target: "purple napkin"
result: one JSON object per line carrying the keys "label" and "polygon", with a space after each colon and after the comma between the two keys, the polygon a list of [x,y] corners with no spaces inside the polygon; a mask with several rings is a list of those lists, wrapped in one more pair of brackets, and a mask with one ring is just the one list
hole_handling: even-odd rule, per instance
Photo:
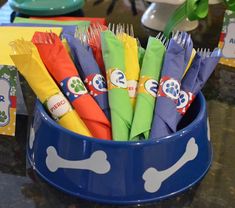
{"label": "purple napkin", "polygon": [[178,101],[177,108],[178,114],[177,119],[178,124],[179,122],[183,116],[185,114],[198,93],[203,87],[209,78],[218,63],[221,56],[221,50],[219,49],[215,49],[212,53],[204,51],[200,52],[197,53],[194,59],[192,64],[182,81],[181,85],[181,89]]}
{"label": "purple napkin", "polygon": [[161,77],[156,104],[155,105],[154,116],[151,130],[150,135],[150,139],[157,139],[168,135],[176,131],[177,125],[177,118],[178,114],[177,109],[177,104],[179,96],[180,90],[180,84],[185,70],[190,59],[193,47],[192,41],[190,36],[186,33],[181,33],[180,35],[176,35],[175,37],[171,39],[167,50],[165,56]]}
{"label": "purple napkin", "polygon": [[97,63],[94,58],[92,50],[88,45],[82,45],[81,41],[73,36],[72,35],[64,34],[64,36],[66,39],[70,47],[73,58],[76,66],[82,79],[90,93],[103,111],[108,119],[111,120],[110,111],[109,107],[108,100],[107,86],[105,78],[103,77],[99,67]]}
{"label": "purple napkin", "polygon": [[1,26],[17,26],[15,27],[19,26],[32,27],[58,27],[63,28],[62,33],[61,35],[65,34],[69,34],[74,35],[77,28],[77,26],[73,25],[56,25],[52,24],[54,25],[46,24],[40,24],[24,23],[2,23]]}

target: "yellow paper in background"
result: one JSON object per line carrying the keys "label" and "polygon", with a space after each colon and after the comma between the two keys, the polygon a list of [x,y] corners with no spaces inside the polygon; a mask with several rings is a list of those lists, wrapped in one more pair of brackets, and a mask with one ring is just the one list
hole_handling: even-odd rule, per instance
{"label": "yellow paper in background", "polygon": [[135,38],[123,33],[118,36],[119,40],[120,40],[123,42],[125,50],[125,58],[126,76],[127,82],[129,95],[133,108],[135,107],[136,97],[136,93],[138,82],[140,70],[139,63],[138,54],[138,50],[137,41]]}
{"label": "yellow paper in background", "polygon": [[[39,31],[43,32],[48,31],[52,31],[58,35],[62,32],[62,28],[58,27],[49,27],[45,28],[41,27],[10,27],[0,26],[0,47],[1,45],[0,52],[0,76],[2,84],[5,83],[3,79],[8,80],[10,87],[10,96],[9,94],[10,102],[10,107],[7,111],[7,104],[2,102],[0,104],[0,134],[13,136],[15,135],[16,117],[16,94],[15,96],[16,88],[16,70],[12,61],[10,57],[11,49],[9,43],[17,39],[23,38],[30,41],[34,35],[35,31]],[[1,87],[1,96],[5,96],[8,92],[7,93],[9,87]],[[4,102],[9,100],[4,98]],[[5,119],[8,123],[3,123]],[[15,75],[13,73],[15,69]]]}
{"label": "yellow paper in background", "polygon": [[0,65],[14,65],[9,55],[12,51],[11,50],[11,46],[10,48],[9,43],[17,39],[21,39],[22,38],[27,41],[31,41],[31,40],[33,36],[36,31],[42,32],[51,31],[57,34],[58,36],[62,32],[62,28],[58,27],[15,27],[1,26],[0,29],[0,44],[1,48],[0,53]]}

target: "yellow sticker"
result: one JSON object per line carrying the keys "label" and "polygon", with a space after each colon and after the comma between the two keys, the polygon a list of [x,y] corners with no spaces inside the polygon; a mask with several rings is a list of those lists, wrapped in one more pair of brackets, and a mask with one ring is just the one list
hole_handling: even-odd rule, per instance
{"label": "yellow sticker", "polygon": [[137,93],[143,93],[148,94],[154,97],[158,96],[157,95],[158,87],[158,82],[154,79],[152,77],[146,76],[141,76],[139,80],[138,90]]}

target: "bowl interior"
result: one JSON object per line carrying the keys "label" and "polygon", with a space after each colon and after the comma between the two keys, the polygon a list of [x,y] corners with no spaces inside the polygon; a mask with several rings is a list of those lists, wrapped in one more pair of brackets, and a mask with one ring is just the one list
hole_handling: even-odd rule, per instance
{"label": "bowl interior", "polygon": [[[179,136],[183,134],[187,131],[184,130],[192,130],[196,124],[200,122],[203,118],[206,112],[206,104],[205,99],[202,93],[200,92],[196,97],[196,98],[192,104],[189,109],[180,122],[177,128],[177,132],[165,137],[159,139],[158,142],[165,142],[170,139],[172,139]],[[109,141],[103,140],[96,138],[87,137],[82,135],[77,134],[67,129],[66,129],[55,122],[48,114],[39,100],[38,102],[37,100],[36,107],[42,115],[44,121],[49,123],[51,125],[53,129],[54,128],[58,129],[58,131],[62,131],[68,134],[72,137],[79,137],[86,140],[92,140],[96,139],[97,142],[104,143],[110,143],[114,144],[116,143],[118,144],[123,143],[123,145],[125,145],[134,144],[132,145],[143,143],[152,143],[157,141],[155,140],[150,140],[130,141]]]}

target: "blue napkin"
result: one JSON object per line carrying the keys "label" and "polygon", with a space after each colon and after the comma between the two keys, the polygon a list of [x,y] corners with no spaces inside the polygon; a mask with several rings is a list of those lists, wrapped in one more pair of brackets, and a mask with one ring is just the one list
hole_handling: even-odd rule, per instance
{"label": "blue napkin", "polygon": [[94,58],[92,50],[88,45],[83,45],[80,40],[71,35],[65,34],[64,35],[68,43],[76,66],[82,79],[90,93],[103,111],[108,119],[111,120],[110,110],[108,102],[108,97],[107,86],[105,78],[103,77],[100,69],[97,63]]}
{"label": "blue napkin", "polygon": [[177,125],[177,118],[178,114],[177,109],[177,104],[179,96],[180,90],[180,84],[185,70],[187,66],[191,56],[193,45],[191,38],[187,33],[182,33],[177,37],[171,39],[167,50],[165,56],[161,77],[158,93],[158,97],[155,105],[154,114],[150,135],[150,139],[157,139],[168,135],[176,131]]}
{"label": "blue napkin", "polygon": [[211,53],[209,53],[205,51],[200,53],[200,52],[197,53],[194,59],[192,64],[182,81],[181,85],[181,89],[177,105],[177,109],[178,113],[177,118],[177,122],[179,123],[181,119],[187,111],[191,104],[194,100],[196,96],[203,87],[209,78],[218,63],[221,56],[221,51],[220,49],[216,49]]}
{"label": "blue napkin", "polygon": [[58,27],[63,28],[61,35],[62,33],[62,35],[66,33],[67,34],[69,34],[74,35],[76,31],[77,27],[78,26],[72,25],[56,25],[52,24],[54,25],[46,24],[40,24],[24,23],[2,23],[1,26],[16,26],[33,27]]}

